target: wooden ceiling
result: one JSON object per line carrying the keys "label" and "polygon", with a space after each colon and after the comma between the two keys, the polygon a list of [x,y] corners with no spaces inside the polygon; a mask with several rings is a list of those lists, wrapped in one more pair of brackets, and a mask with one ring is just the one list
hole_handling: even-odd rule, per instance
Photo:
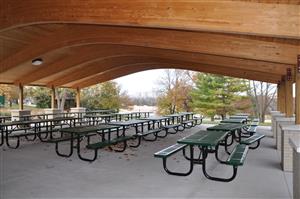
{"label": "wooden ceiling", "polygon": [[[278,83],[287,72],[288,67],[294,70],[300,50],[300,0],[238,0],[168,1],[164,0],[150,1],[137,0],[123,1],[74,0],[70,1],[56,0],[47,1],[25,0],[0,0],[0,83],[62,87],[81,88],[136,72],[153,69],[166,68],[177,68],[230,76],[273,83]],[[39,66],[33,66],[31,61],[36,58],[43,58],[43,64]]]}

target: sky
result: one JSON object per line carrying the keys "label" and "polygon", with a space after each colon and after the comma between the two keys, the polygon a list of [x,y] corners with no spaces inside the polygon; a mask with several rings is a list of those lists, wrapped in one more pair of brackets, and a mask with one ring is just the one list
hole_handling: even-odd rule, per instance
{"label": "sky", "polygon": [[144,95],[153,96],[155,95],[155,89],[158,88],[158,80],[161,76],[164,70],[162,69],[157,69],[155,70],[151,70],[140,72],[125,76],[115,79],[116,82],[121,86],[121,90],[123,91],[127,91],[128,95],[133,96],[139,96],[140,94]]}

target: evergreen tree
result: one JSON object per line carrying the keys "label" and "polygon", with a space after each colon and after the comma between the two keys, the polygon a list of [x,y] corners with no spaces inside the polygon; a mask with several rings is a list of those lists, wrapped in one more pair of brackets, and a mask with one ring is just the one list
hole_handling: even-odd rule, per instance
{"label": "evergreen tree", "polygon": [[235,111],[233,104],[238,100],[242,98],[241,94],[247,90],[247,85],[242,80],[234,78],[222,76],[214,75],[199,73],[196,80],[195,87],[191,93],[192,101],[192,105],[195,109],[212,118],[216,115],[220,115],[224,119],[228,113],[230,114]]}

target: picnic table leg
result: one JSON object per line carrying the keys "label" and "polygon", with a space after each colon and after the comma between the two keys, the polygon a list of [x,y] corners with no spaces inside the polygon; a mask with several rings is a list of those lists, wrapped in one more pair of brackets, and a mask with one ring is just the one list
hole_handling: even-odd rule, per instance
{"label": "picnic table leg", "polygon": [[[226,162],[220,159],[218,155],[218,153],[219,145],[215,147],[215,157],[219,163],[220,162],[222,164],[226,164]],[[226,145],[225,146],[226,148]],[[226,152],[227,152],[227,151],[226,150]]]}
{"label": "picnic table leg", "polygon": [[37,134],[35,133],[32,138],[31,140],[28,135],[26,135],[27,130],[25,130],[25,132],[24,136],[27,141],[33,141],[37,138]]}
{"label": "picnic table leg", "polygon": [[0,133],[1,135],[0,134],[1,138],[1,142],[0,145],[1,147],[4,143],[4,132],[1,131]]}
{"label": "picnic table leg", "polygon": [[136,136],[135,140],[138,140],[136,145],[129,145],[130,147],[135,148],[136,148],[140,146],[142,137],[140,136]]}
{"label": "picnic table leg", "polygon": [[70,150],[69,154],[63,154],[59,152],[59,148],[58,146],[59,142],[57,142],[59,141],[55,142],[55,150],[57,155],[63,157],[68,157],[72,156],[73,152],[73,143],[74,139],[72,134],[71,136],[70,143]]}
{"label": "picnic table leg", "polygon": [[17,149],[19,147],[20,143],[20,137],[19,136],[15,137],[17,138],[17,143],[14,147],[10,145],[9,140],[9,136],[8,138],[9,132],[8,134],[8,129],[6,130],[6,134],[5,138],[6,144],[9,148],[13,149]]}
{"label": "picnic table leg", "polygon": [[251,148],[249,145],[249,149],[257,149],[260,145],[260,140],[258,140],[256,146],[252,146]]}
{"label": "picnic table leg", "polygon": [[76,139],[77,141],[77,147],[76,145],[77,150],[77,154],[80,159],[84,161],[92,162],[96,160],[98,153],[98,149],[95,149],[94,152],[94,157],[92,158],[91,159],[82,157],[80,149],[80,141],[81,143],[80,137],[78,134]]}
{"label": "picnic table leg", "polygon": [[187,176],[191,174],[193,170],[194,164],[194,146],[190,145],[190,166],[189,170],[185,173],[177,172],[170,171],[167,167],[167,158],[163,158],[163,165],[164,169],[167,173],[171,175],[182,176]]}
{"label": "picnic table leg", "polygon": [[[204,159],[200,157],[203,155],[201,149],[200,151],[199,158],[197,159],[194,158],[193,161],[194,164],[202,164],[203,160]],[[189,157],[186,155],[186,151],[184,147],[183,149],[183,154],[184,158],[190,161],[191,161],[191,157]]]}
{"label": "picnic table leg", "polygon": [[214,177],[208,174],[206,170],[206,160],[208,155],[207,148],[208,147],[203,147],[204,158],[202,166],[202,170],[205,177],[211,180],[216,181],[225,182],[229,182],[233,180],[236,176],[237,172],[237,167],[235,166],[233,166],[233,175],[229,178],[222,178]]}

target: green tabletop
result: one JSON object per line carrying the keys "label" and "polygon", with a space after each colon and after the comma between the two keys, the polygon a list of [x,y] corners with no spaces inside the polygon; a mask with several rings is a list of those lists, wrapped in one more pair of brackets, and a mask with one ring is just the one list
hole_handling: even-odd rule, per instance
{"label": "green tabletop", "polygon": [[245,118],[242,118],[238,119],[225,119],[220,122],[222,123],[245,123],[246,121],[246,119]]}
{"label": "green tabletop", "polygon": [[81,126],[66,128],[59,130],[64,133],[77,134],[87,134],[93,132],[104,130],[115,129],[115,128],[119,128],[119,126],[107,125],[106,125],[102,124],[104,125],[90,126]]}
{"label": "green tabletop", "polygon": [[229,131],[205,131],[201,130],[201,131],[187,137],[181,139],[176,142],[180,144],[194,145],[201,146],[205,146],[214,147],[218,145],[220,141],[224,140]]}
{"label": "green tabletop", "polygon": [[240,129],[248,125],[244,124],[240,124],[230,123],[222,123],[224,124],[220,124],[212,127],[208,127],[207,130],[212,131],[232,131]]}
{"label": "green tabletop", "polygon": [[109,125],[124,126],[129,126],[137,124],[140,124],[148,122],[147,120],[141,120],[143,119],[138,120],[135,119],[126,121],[114,122],[110,122]]}
{"label": "green tabletop", "polygon": [[152,116],[154,117],[143,118],[140,120],[144,120],[157,121],[170,119],[170,117],[162,116]]}

